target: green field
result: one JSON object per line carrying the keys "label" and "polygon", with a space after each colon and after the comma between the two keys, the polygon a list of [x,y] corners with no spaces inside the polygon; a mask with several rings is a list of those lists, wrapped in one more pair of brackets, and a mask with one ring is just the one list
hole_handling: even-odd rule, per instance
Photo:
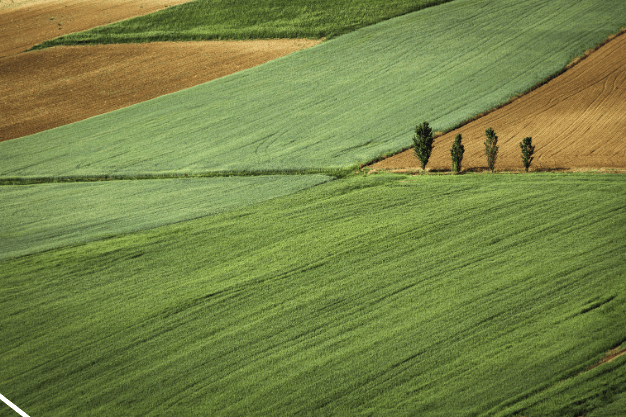
{"label": "green field", "polygon": [[190,41],[220,39],[306,38],[328,38],[346,33],[390,18],[419,10],[429,6],[444,3],[452,0],[399,0],[393,1],[369,0],[240,0],[236,2],[224,0],[197,0],[169,8],[162,11],[48,41],[33,48],[38,49],[57,45],[168,41]]}
{"label": "green field", "polygon": [[370,26],[266,64],[186,90],[39,134],[0,143],[0,177],[122,175],[239,171],[256,172],[290,170],[347,169],[409,146],[415,124],[427,119],[436,130],[447,129],[518,94],[560,70],[575,56],[600,42],[626,24],[626,2],[615,0],[599,2],[573,2],[569,0],[457,0]]}
{"label": "green field", "polygon": [[[458,416],[503,415],[556,416],[600,415],[623,404],[626,384],[626,356],[582,374],[608,350],[626,341],[626,205],[626,177],[619,175],[567,174],[476,174],[456,176],[356,176],[323,184],[300,193],[216,215],[131,234],[0,262],[0,327],[3,331],[0,392],[31,415],[173,415],[383,415]],[[0,408],[0,415],[13,415],[9,407]]]}
{"label": "green field", "polygon": [[[446,130],[553,75],[572,59],[626,25],[625,1],[517,0],[456,0],[360,29],[255,68],[138,105],[31,136],[0,143],[0,392],[31,416],[289,416],[293,415],[434,416],[616,416],[626,407],[626,355],[588,371],[611,349],[626,346],[626,177],[622,175],[570,174],[361,175],[352,171],[357,165],[409,146],[415,124],[427,119],[436,130]],[[284,15],[277,15],[268,1],[253,2],[264,23],[256,25],[234,3],[199,1],[112,27],[147,41],[175,27],[180,38],[214,30],[197,22],[225,22],[218,35],[225,38],[229,24],[239,37],[285,27],[295,32],[308,25],[333,36],[399,12],[410,4],[425,5],[425,1],[286,2]],[[0,403],[0,417],[16,414]],[[239,17],[227,19],[224,3]]]}
{"label": "green field", "polygon": [[246,206],[280,196],[291,194],[322,183],[331,179],[324,175],[288,176],[207,178],[121,181],[0,186],[0,228],[2,235],[0,242],[0,260],[50,249],[155,227],[205,216]]}

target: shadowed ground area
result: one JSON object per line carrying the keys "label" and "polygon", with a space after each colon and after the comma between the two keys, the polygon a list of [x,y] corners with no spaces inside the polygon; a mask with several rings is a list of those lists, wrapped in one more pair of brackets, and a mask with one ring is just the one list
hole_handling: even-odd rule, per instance
{"label": "shadowed ground area", "polygon": [[[427,165],[428,170],[449,170],[451,163],[450,149],[457,134],[462,134],[465,151],[462,169],[473,170],[488,169],[484,152],[485,130],[492,126],[498,136],[499,151],[496,170],[512,170],[523,169],[519,144],[524,137],[531,136],[535,149],[535,158],[531,165],[531,170],[551,170],[585,168],[626,168],[626,68],[623,64],[626,59],[626,37],[622,34],[604,45],[561,75],[539,88],[499,109],[435,139],[433,152]],[[405,170],[419,169],[420,165],[412,148],[371,165],[372,169]]]}

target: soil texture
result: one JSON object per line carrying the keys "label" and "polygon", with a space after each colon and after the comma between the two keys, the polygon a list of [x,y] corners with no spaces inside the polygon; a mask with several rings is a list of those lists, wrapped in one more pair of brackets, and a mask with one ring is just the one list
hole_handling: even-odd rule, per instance
{"label": "soil texture", "polygon": [[182,43],[164,42],[158,43],[57,47],[20,54],[0,59],[0,113],[0,141],[21,137],[95,116],[190,87],[263,63],[313,45],[320,41],[287,39],[279,40],[186,42]]}

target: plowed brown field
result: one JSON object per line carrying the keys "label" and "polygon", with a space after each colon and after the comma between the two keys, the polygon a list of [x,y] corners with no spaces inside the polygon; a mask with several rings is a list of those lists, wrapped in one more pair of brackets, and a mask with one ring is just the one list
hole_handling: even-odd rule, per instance
{"label": "plowed brown field", "polygon": [[[433,151],[427,165],[427,170],[450,170],[451,162],[450,149],[457,134],[462,134],[465,151],[462,166],[464,170],[487,170],[487,165],[484,150],[485,130],[492,126],[498,136],[499,152],[495,168],[499,170],[522,170],[520,143],[524,137],[531,136],[535,149],[535,157],[529,170],[568,170],[573,169],[626,168],[626,64],[626,35],[621,34],[601,47],[559,76],[542,86],[514,100],[505,106],[435,139]],[[369,166],[374,170],[385,169],[395,171],[419,170],[420,164],[414,153],[413,148]]]}
{"label": "plowed brown field", "polygon": [[0,141],[21,137],[88,118],[209,81],[268,61],[315,44],[320,41],[287,39],[281,40],[188,42],[57,47],[20,54],[0,59],[0,122]]}
{"label": "plowed brown field", "polygon": [[320,42],[309,40],[209,41],[203,42],[135,44],[59,47],[22,53],[26,49],[45,40],[69,33],[148,13],[190,0],[0,0],[0,127],[0,141],[21,137],[111,111],[209,81],[268,61]]}

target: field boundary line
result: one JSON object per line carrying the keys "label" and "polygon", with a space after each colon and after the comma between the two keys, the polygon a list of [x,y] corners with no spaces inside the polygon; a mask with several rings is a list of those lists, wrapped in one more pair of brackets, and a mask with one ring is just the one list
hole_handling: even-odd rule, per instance
{"label": "field boundary line", "polygon": [[[451,128],[441,131],[434,132],[434,139],[456,130],[466,125],[502,108],[527,95],[568,71],[580,63],[606,44],[622,35],[626,34],[626,28],[622,28],[618,32],[608,35],[606,39],[594,47],[587,49],[582,55],[575,58],[561,69],[521,93],[514,96],[502,103],[490,109],[469,118],[461,122],[457,125]],[[359,168],[361,169],[406,151],[414,147],[410,146],[389,154],[382,155],[366,163],[360,165]]]}
{"label": "field boundary line", "polygon": [[0,186],[13,185],[25,185],[49,183],[95,182],[104,181],[139,180],[154,180],[177,179],[233,177],[280,176],[326,175],[337,179],[342,178],[355,171],[359,167],[355,165],[355,167],[331,169],[292,170],[226,171],[219,171],[199,173],[174,173],[152,174],[127,174],[111,175],[107,174],[91,175],[63,176],[50,176],[0,177]]}

